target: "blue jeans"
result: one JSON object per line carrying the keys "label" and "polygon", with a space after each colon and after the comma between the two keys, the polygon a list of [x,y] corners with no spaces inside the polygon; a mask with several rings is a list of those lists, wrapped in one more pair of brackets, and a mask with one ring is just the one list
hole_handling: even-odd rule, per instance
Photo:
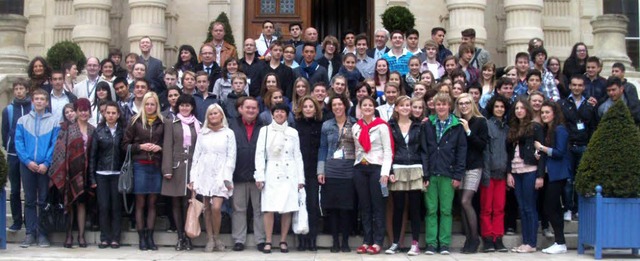
{"label": "blue jeans", "polygon": [[563,195],[563,199],[564,211],[572,210],[576,214],[578,209],[577,202],[577,196],[574,191],[575,175],[577,173],[577,169],[583,155],[586,149],[586,146],[570,146],[569,149],[570,167],[570,171],[571,177],[567,181],[564,188]]}
{"label": "blue jeans", "polygon": [[519,207],[521,219],[522,235],[522,242],[532,247],[536,247],[537,243],[538,218],[537,205],[536,207],[538,191],[535,189],[536,173],[535,171],[521,174],[513,174],[515,182],[515,187],[514,191]]}
{"label": "blue jeans", "polygon": [[10,205],[14,224],[18,224],[22,225],[23,221],[22,211],[21,192],[21,187],[20,162],[17,156],[12,155],[8,155],[8,177],[11,184],[10,201]]}
{"label": "blue jeans", "polygon": [[25,212],[26,234],[36,236],[36,235],[43,236],[47,236],[46,230],[42,227],[40,225],[37,207],[41,210],[46,206],[46,202],[48,191],[48,187],[50,179],[48,175],[36,173],[28,169],[26,165],[20,163],[20,172],[23,184],[25,199]]}

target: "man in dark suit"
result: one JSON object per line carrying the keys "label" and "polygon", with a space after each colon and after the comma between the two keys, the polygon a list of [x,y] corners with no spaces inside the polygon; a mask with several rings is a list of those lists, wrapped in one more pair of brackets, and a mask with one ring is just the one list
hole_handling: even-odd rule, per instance
{"label": "man in dark suit", "polygon": [[206,43],[201,46],[200,51],[200,56],[202,60],[195,68],[196,72],[202,71],[206,72],[209,76],[209,92],[213,92],[213,87],[217,79],[220,78],[221,69],[215,61],[215,49],[210,43]]}
{"label": "man in dark suit", "polygon": [[383,28],[375,30],[374,39],[375,47],[371,48],[372,49],[367,50],[367,55],[377,61],[378,59],[383,58],[381,57],[391,49],[386,46],[386,44],[389,39],[389,32],[385,29]]}
{"label": "man in dark suit", "polygon": [[161,93],[165,91],[163,86],[163,75],[164,67],[162,63],[159,59],[152,57],[150,54],[153,44],[149,36],[143,36],[139,42],[139,46],[141,54],[139,58],[139,62],[146,64],[146,75],[145,79],[150,82],[151,85],[155,87],[152,91],[157,93]]}

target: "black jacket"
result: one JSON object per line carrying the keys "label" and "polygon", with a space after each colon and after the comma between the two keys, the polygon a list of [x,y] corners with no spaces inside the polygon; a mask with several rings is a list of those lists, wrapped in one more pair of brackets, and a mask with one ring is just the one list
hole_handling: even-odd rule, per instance
{"label": "black jacket", "polygon": [[534,142],[538,141],[544,145],[544,131],[542,126],[538,122],[533,122],[533,135],[521,137],[517,142],[512,143],[508,142],[507,144],[508,160],[507,169],[507,173],[512,173],[512,168],[511,163],[514,158],[516,145],[520,144],[520,156],[524,161],[525,164],[529,165],[533,165],[537,166],[537,170],[536,177],[544,177],[545,171],[545,159],[544,155],[540,155],[540,160],[536,159],[534,154],[536,150],[534,146]]}
{"label": "black jacket", "polygon": [[431,176],[445,176],[460,181],[464,177],[466,161],[467,141],[464,129],[455,116],[453,116],[451,125],[447,128],[439,141],[437,141],[437,135],[436,126],[437,116],[432,115],[428,121],[423,126],[424,137],[422,146],[426,147],[428,156],[428,171],[424,171],[427,179]]}
{"label": "black jacket", "polygon": [[393,164],[406,165],[411,165],[418,164],[422,165],[424,171],[428,169],[427,162],[427,153],[425,148],[421,142],[424,138],[424,134],[421,125],[419,121],[412,121],[409,130],[408,144],[406,141],[399,125],[395,119],[391,119],[389,123],[394,141],[394,146],[395,150],[394,155]]}
{"label": "black jacket", "polygon": [[260,90],[263,80],[262,75],[267,66],[265,62],[259,59],[257,54],[251,62],[251,64],[247,63],[245,58],[243,57],[239,62],[243,72],[246,74],[249,85],[249,92],[250,96],[255,97],[260,96]]}
{"label": "black jacket", "polygon": [[304,166],[305,179],[316,179],[317,171],[318,154],[320,143],[321,131],[323,122],[311,119],[295,119],[295,128],[298,132],[301,152]]}
{"label": "black jacket", "polygon": [[[265,125],[257,118],[252,134],[251,139],[247,139],[247,133],[241,117],[233,119],[229,119],[229,127],[234,133],[236,140],[236,164],[233,176],[233,182],[255,182],[254,176],[255,168],[255,153],[258,145],[257,142],[260,130]],[[260,146],[265,146],[265,144],[260,144]]]}
{"label": "black jacket", "polygon": [[471,170],[481,168],[483,168],[484,163],[483,154],[485,153],[485,149],[488,143],[489,139],[487,122],[485,118],[479,117],[472,117],[468,122],[471,133],[467,137],[467,146],[466,170]]}
{"label": "black jacket", "polygon": [[560,104],[563,110],[565,121],[565,126],[567,127],[569,134],[569,145],[583,146],[587,145],[596,127],[596,111],[594,107],[590,105],[587,101],[589,97],[583,97],[583,101],[578,109],[572,96],[569,97],[560,101]]}
{"label": "black jacket", "polygon": [[115,135],[112,135],[107,125],[105,124],[100,124],[94,131],[92,135],[92,142],[89,159],[89,179],[91,184],[96,184],[96,171],[120,171],[126,155],[126,151],[121,150],[121,143],[124,135],[124,131],[122,125],[118,125],[116,128]]}
{"label": "black jacket", "polygon": [[[331,62],[332,71],[331,75],[328,75],[328,78],[331,79],[338,73],[340,68],[342,65],[342,59],[341,54],[335,54]],[[322,58],[317,61],[317,63],[327,69],[327,73],[328,72],[329,66],[329,60],[325,57],[323,56]],[[329,80],[327,80],[327,85],[329,82]]]}
{"label": "black jacket", "polygon": [[223,102],[222,106],[225,113],[226,118],[229,119],[233,119],[239,117],[240,117],[236,105],[237,102],[240,97],[247,97],[244,93],[240,96],[233,92],[232,92],[228,94],[227,99]]}

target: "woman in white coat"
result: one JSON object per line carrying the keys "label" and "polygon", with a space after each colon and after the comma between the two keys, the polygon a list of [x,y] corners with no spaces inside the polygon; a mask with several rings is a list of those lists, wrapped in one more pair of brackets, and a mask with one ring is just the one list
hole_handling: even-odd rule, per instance
{"label": "woman in white coat", "polygon": [[236,155],[236,141],[234,132],[229,129],[223,110],[218,104],[213,104],[207,107],[204,127],[201,130],[197,139],[193,155],[193,164],[190,173],[190,181],[189,188],[194,190],[195,193],[200,194],[204,196],[205,210],[205,224],[208,240],[204,250],[206,252],[211,252],[214,250],[222,251],[226,248],[219,237],[221,222],[221,207],[224,199],[228,199],[232,194],[233,190],[232,177],[235,169]]}
{"label": "woman in white coat", "polygon": [[291,221],[292,212],[298,211],[298,190],[303,188],[305,183],[303,163],[300,148],[297,130],[288,126],[287,119],[289,112],[289,107],[282,102],[272,107],[273,123],[260,129],[255,156],[255,162],[256,170],[254,176],[258,189],[261,189],[261,209],[264,213],[263,217],[266,237],[263,253],[271,253],[271,246],[275,212],[281,213],[281,239],[279,244],[281,253],[289,252],[286,241]]}

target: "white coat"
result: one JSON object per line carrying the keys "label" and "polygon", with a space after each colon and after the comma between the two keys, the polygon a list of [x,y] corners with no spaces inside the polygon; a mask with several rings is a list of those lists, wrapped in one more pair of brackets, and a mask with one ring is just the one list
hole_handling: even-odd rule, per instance
{"label": "white coat", "polygon": [[261,207],[262,212],[273,212],[286,213],[298,210],[298,184],[304,184],[304,168],[300,148],[300,144],[298,134],[296,130],[287,126],[286,122],[282,125],[278,125],[274,120],[271,124],[260,129],[255,156],[255,165],[256,169],[254,176],[256,182],[264,182],[264,187],[262,188]]}

